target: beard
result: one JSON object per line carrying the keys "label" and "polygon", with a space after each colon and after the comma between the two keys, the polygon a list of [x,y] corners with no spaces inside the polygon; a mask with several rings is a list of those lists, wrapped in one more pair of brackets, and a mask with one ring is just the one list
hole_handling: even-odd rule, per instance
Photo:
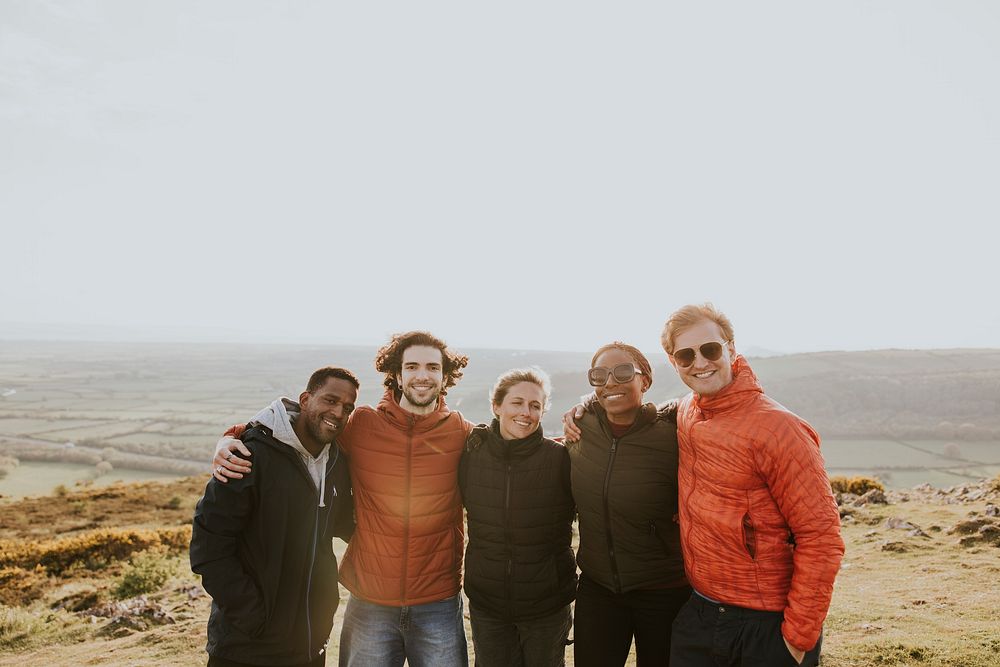
{"label": "beard", "polygon": [[410,404],[416,407],[426,407],[435,403],[438,401],[440,394],[440,387],[437,387],[436,390],[431,393],[427,399],[419,400],[413,391],[408,387],[404,387],[402,390],[402,394]]}

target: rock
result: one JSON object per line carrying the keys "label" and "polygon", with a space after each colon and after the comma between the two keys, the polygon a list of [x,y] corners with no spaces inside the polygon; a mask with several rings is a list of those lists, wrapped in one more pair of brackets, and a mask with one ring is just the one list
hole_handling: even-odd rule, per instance
{"label": "rock", "polygon": [[881,547],[881,551],[902,553],[909,551],[910,547],[904,542],[892,541],[884,541]]}
{"label": "rock", "polygon": [[885,527],[889,529],[912,529],[917,528],[917,526],[903,519],[896,517],[888,517],[885,522]]}
{"label": "rock", "polygon": [[963,499],[969,502],[973,502],[983,498],[986,494],[985,490],[980,489],[978,490],[972,491],[965,494]]}
{"label": "rock", "polygon": [[1000,526],[991,524],[987,525],[980,526],[978,533],[984,541],[993,542],[1000,542]]}
{"label": "rock", "polygon": [[847,505],[851,505],[856,501],[858,497],[856,494],[844,492],[845,493],[838,493],[836,496],[836,500],[839,506]]}
{"label": "rock", "polygon": [[992,525],[993,521],[989,518],[984,517],[960,521],[946,531],[948,535],[953,534],[965,535],[974,534],[978,532],[983,525]]}
{"label": "rock", "polygon": [[871,489],[851,503],[856,507],[862,507],[869,504],[887,504],[884,492],[878,489]]}
{"label": "rock", "polygon": [[995,505],[991,504],[987,504],[984,511],[985,516],[990,517],[1000,517],[1000,509]]}

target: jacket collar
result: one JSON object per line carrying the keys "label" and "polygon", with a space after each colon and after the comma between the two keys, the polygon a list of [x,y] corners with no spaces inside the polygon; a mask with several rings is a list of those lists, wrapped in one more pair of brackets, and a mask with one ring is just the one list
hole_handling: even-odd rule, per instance
{"label": "jacket collar", "polygon": [[407,431],[411,429],[415,432],[423,432],[431,429],[441,422],[447,419],[452,414],[446,404],[443,396],[439,397],[436,410],[427,414],[419,415],[408,411],[401,407],[392,388],[387,387],[381,399],[376,408],[386,419],[395,425],[401,430]]}
{"label": "jacket collar", "polygon": [[742,406],[748,403],[759,395],[763,394],[763,390],[755,374],[746,359],[741,355],[736,355],[732,365],[733,381],[717,393],[709,396],[694,394],[694,405],[704,413],[711,414],[728,411]]}
{"label": "jacket collar", "polygon": [[[644,426],[657,420],[657,407],[652,403],[646,403],[641,406],[638,414],[635,420],[629,429],[628,433],[638,430]],[[606,412],[600,404],[596,402],[594,404],[594,410],[599,422],[604,430],[609,433],[611,432],[610,425]]]}

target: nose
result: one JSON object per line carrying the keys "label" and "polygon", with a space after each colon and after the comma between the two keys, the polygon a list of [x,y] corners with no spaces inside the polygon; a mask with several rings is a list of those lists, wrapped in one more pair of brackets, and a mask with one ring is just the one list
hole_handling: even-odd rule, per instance
{"label": "nose", "polygon": [[331,411],[334,417],[338,420],[342,420],[344,416],[344,406],[341,404],[337,404],[339,405],[334,406]]}

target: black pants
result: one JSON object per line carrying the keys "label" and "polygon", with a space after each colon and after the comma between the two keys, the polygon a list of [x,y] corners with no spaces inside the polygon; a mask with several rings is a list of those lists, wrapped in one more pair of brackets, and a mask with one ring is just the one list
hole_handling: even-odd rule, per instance
{"label": "black pants", "polygon": [[[781,630],[783,613],[747,609],[709,601],[694,593],[674,621],[671,657],[673,664],[682,667],[793,667],[797,664],[785,645]],[[822,641],[821,635],[815,647],[806,653],[800,666],[811,667],[818,665]]]}
{"label": "black pants", "polygon": [[690,595],[691,589],[687,586],[663,589],[633,591],[617,595],[583,575],[579,584],[575,609],[574,646],[575,663],[576,667],[612,667],[625,665],[634,636],[638,667],[664,667],[669,665],[671,642],[671,625],[678,612]]}
{"label": "black pants", "polygon": [[[255,667],[244,663],[240,663],[231,661],[216,657],[209,656],[208,667]],[[326,655],[325,651],[310,662],[302,664],[300,667],[325,667]]]}

